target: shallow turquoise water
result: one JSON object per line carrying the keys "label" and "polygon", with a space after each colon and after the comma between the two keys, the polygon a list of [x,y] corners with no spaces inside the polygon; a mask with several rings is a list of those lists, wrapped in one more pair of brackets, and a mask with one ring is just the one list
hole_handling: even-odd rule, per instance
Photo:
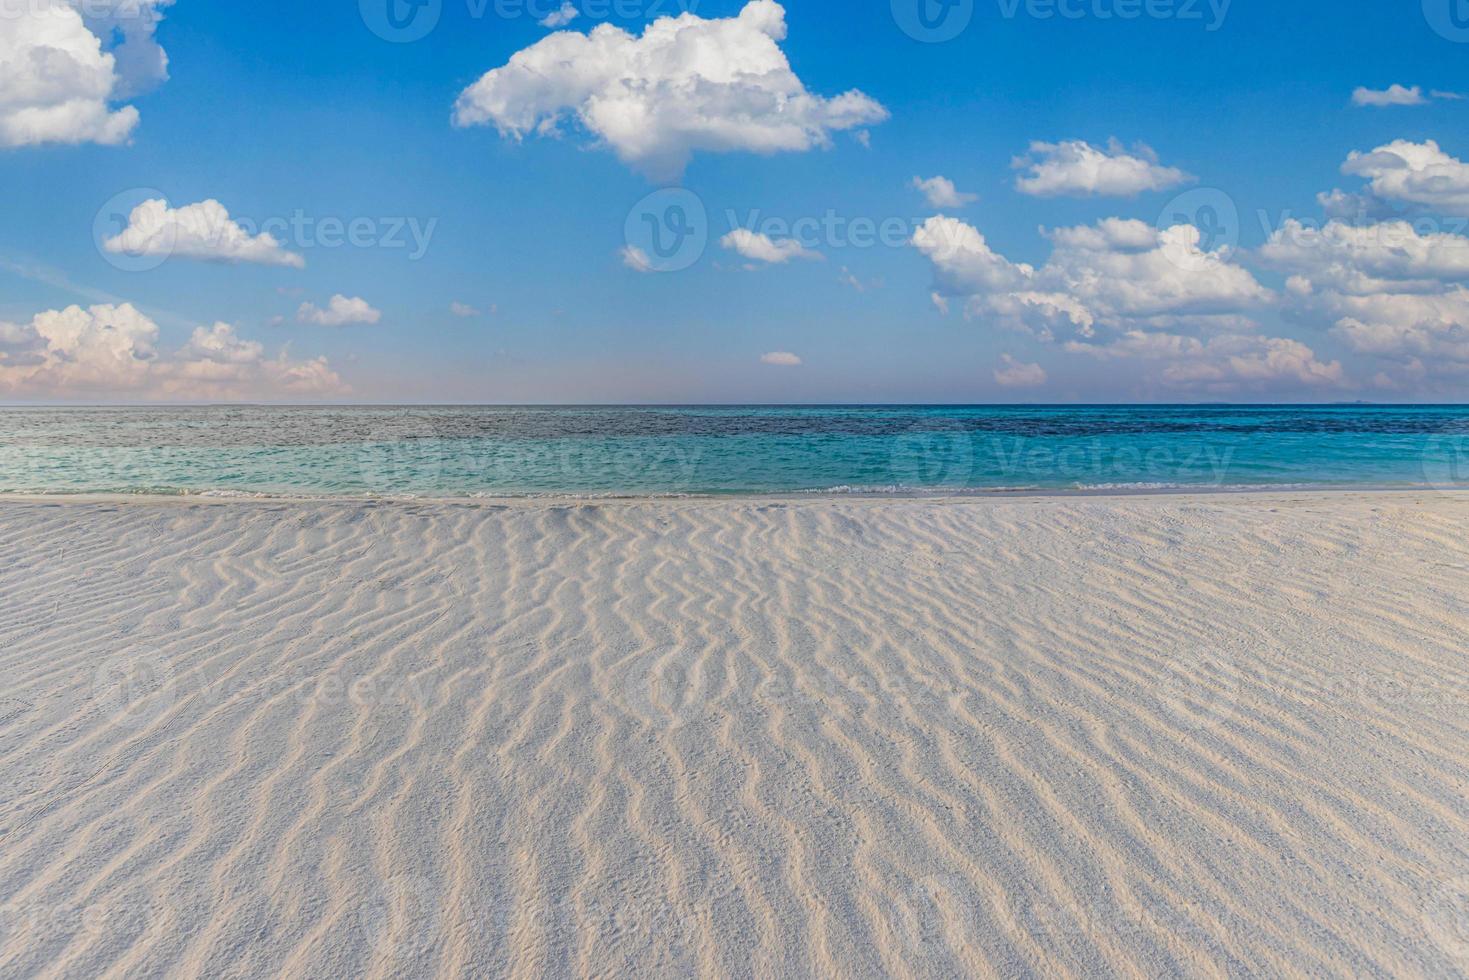
{"label": "shallow turquoise water", "polygon": [[1125,489],[1364,485],[1469,487],[1469,407],[1192,407],[366,408],[223,407],[163,409],[0,409],[0,492],[119,492],[462,496],[542,494],[636,494]]}

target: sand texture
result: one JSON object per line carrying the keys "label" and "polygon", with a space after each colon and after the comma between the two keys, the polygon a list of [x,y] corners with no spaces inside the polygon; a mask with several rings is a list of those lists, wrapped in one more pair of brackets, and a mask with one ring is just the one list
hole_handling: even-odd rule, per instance
{"label": "sand texture", "polygon": [[0,976],[418,976],[781,977],[1464,975],[1469,955],[1469,495],[1400,492],[947,500],[855,499],[465,503],[5,501],[0,520]]}

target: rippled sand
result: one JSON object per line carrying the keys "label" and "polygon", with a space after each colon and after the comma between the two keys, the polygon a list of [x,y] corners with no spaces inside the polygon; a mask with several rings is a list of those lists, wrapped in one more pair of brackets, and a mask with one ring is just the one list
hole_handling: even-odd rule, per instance
{"label": "rippled sand", "polygon": [[5,502],[0,510],[0,975],[542,976],[1441,975],[1469,971],[1469,495],[1364,493],[1185,497],[448,504],[116,502]]}

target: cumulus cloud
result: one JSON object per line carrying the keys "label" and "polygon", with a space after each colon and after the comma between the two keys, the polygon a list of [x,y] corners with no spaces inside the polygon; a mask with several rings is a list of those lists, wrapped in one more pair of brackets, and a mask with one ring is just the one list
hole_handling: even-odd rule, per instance
{"label": "cumulus cloud", "polygon": [[1381,202],[1463,215],[1469,212],[1469,165],[1443,151],[1437,142],[1428,140],[1420,144],[1404,140],[1397,140],[1366,153],[1353,151],[1341,168],[1344,174],[1362,177],[1368,181],[1367,191],[1371,198]]}
{"label": "cumulus cloud", "polygon": [[1313,387],[1342,385],[1347,379],[1340,361],[1323,362],[1308,345],[1293,339],[1244,334],[1226,334],[1204,339],[1176,334],[1129,331],[1107,344],[1072,341],[1066,345],[1067,351],[1090,354],[1100,358],[1134,358],[1165,362],[1158,379],[1167,385],[1223,392],[1287,381]]}
{"label": "cumulus cloud", "polygon": [[763,354],[760,359],[761,363],[768,365],[784,367],[802,366],[802,359],[794,353],[783,351],[776,351]]}
{"label": "cumulus cloud", "polygon": [[1469,262],[1469,236],[1421,229],[1404,220],[1354,225],[1333,221],[1316,230],[1288,220],[1259,250],[1263,261],[1292,274],[1286,285],[1292,311],[1300,319],[1323,319],[1331,324],[1331,332],[1355,352],[1390,362],[1387,370],[1379,372],[1378,383],[1411,384],[1441,376],[1457,378],[1469,371]]}
{"label": "cumulus cloud", "polygon": [[605,22],[584,35],[570,30],[553,34],[511,56],[508,63],[487,73],[459,96],[453,116],[456,126],[494,125],[502,135],[521,140],[526,134],[553,135],[572,119],[629,165],[658,180],[677,177],[695,152],[798,152],[828,145],[832,131],[860,129],[888,118],[885,108],[857,89],[830,98],[809,93],[778,45],[786,37],[785,10],[772,0],[751,0],[735,18],[705,19],[690,13],[654,20],[639,37]]}
{"label": "cumulus cloud", "polygon": [[993,372],[994,380],[1003,387],[1035,387],[1045,384],[1048,379],[1047,372],[1037,363],[1023,363],[1016,360],[1012,355],[1006,353],[1001,355],[1001,363]]}
{"label": "cumulus cloud", "polygon": [[142,202],[130,213],[128,227],[102,244],[108,252],[133,256],[172,256],[227,263],[249,263],[304,268],[304,258],[283,248],[280,242],[266,232],[253,236],[234,220],[224,206],[212,199],[176,209],[170,208],[166,200],[156,199]]}
{"label": "cumulus cloud", "polygon": [[1130,151],[1113,139],[1105,149],[1078,140],[1056,143],[1032,142],[1027,155],[1012,160],[1012,168],[1028,170],[1015,181],[1018,191],[1033,196],[1134,196],[1144,191],[1167,190],[1194,178],[1177,168],[1162,166],[1153,150],[1144,144],[1139,144]]}
{"label": "cumulus cloud", "polygon": [[1012,262],[992,250],[979,230],[956,219],[936,215],[917,230],[912,242],[933,264],[940,293],[964,298],[969,315],[990,315],[1045,337],[1064,327],[1087,337],[1097,323],[1123,329],[1133,326],[1171,326],[1183,320],[1206,321],[1212,318],[1231,318],[1268,302],[1271,294],[1245,269],[1234,263],[1227,247],[1209,253],[1199,249],[1200,233],[1190,224],[1161,230],[1136,220],[1108,219],[1091,226],[1057,229],[1047,233],[1055,249],[1046,265],[1039,269]]}
{"label": "cumulus cloud", "polygon": [[1333,219],[1319,228],[1290,218],[1274,232],[1259,251],[1265,262],[1301,278],[1310,288],[1295,287],[1295,292],[1308,292],[1325,288],[1358,295],[1384,291],[1405,292],[1437,291],[1445,281],[1469,280],[1469,238],[1446,232],[1419,231],[1411,222],[1400,220],[1358,225]]}
{"label": "cumulus cloud", "polygon": [[1364,107],[1411,106],[1423,105],[1427,103],[1420,86],[1406,87],[1400,84],[1393,84],[1384,90],[1376,90],[1360,87],[1354,90],[1352,98],[1353,106]]}
{"label": "cumulus cloud", "polygon": [[820,254],[805,247],[792,238],[774,239],[767,235],[742,228],[736,228],[721,238],[720,243],[725,249],[734,251],[751,261],[769,264],[783,264],[794,258],[809,259],[821,259]]}
{"label": "cumulus cloud", "polygon": [[70,398],[125,397],[152,400],[220,400],[329,397],[346,393],[349,389],[324,358],[302,361],[290,359],[286,351],[269,358],[261,344],[240,339],[231,325],[223,323],[195,329],[186,345],[169,354],[158,351],[158,325],[127,303],[42,312],[30,322],[0,334],[0,391],[19,397]]}
{"label": "cumulus cloud", "polygon": [[[963,301],[966,316],[998,327],[1027,333],[1046,343],[1060,342],[1067,351],[1109,359],[1125,358],[1158,364],[1157,378],[1162,384],[1222,391],[1292,382],[1316,386],[1345,382],[1340,362],[1324,362],[1300,341],[1256,335],[1253,313],[1274,303],[1276,297],[1239,264],[1229,248],[1203,251],[1199,230],[1186,224],[1161,230],[1139,221],[1113,218],[1090,225],[1046,231],[1054,250],[1043,267],[1013,262],[993,250],[978,229],[952,218],[937,215],[921,225],[912,242],[934,265],[937,301],[946,310],[949,296]],[[1030,365],[1003,363],[997,373],[1015,381],[1036,376]]]}
{"label": "cumulus cloud", "polygon": [[915,176],[910,185],[921,192],[933,208],[959,208],[978,200],[978,195],[958,191],[953,181],[940,175],[925,179]]}
{"label": "cumulus cloud", "polygon": [[461,302],[455,301],[450,304],[450,311],[452,315],[462,318],[473,318],[481,315],[481,311],[473,306]]}
{"label": "cumulus cloud", "polygon": [[303,302],[296,313],[298,322],[328,327],[337,327],[360,324],[375,324],[380,321],[382,313],[360,297],[349,298],[337,293],[330,300],[326,308],[322,309],[309,302]]}
{"label": "cumulus cloud", "polygon": [[113,107],[114,103],[140,93],[166,78],[167,58],[154,39],[155,28],[170,0],[28,0],[8,5],[0,32],[0,147],[22,147],[48,143],[117,145],[128,141],[140,118],[133,106]]}
{"label": "cumulus cloud", "polygon": [[[1356,351],[1393,358],[1412,365],[1420,355],[1452,363],[1452,373],[1459,374],[1469,363],[1469,289],[1457,285],[1437,295],[1412,295],[1382,293],[1365,296],[1328,294],[1319,300],[1340,316],[1332,329]],[[1436,367],[1451,367],[1447,363]]]}
{"label": "cumulus cloud", "polygon": [[559,9],[552,12],[538,22],[543,27],[554,29],[562,27],[568,24],[579,16],[579,10],[570,0],[566,0]]}

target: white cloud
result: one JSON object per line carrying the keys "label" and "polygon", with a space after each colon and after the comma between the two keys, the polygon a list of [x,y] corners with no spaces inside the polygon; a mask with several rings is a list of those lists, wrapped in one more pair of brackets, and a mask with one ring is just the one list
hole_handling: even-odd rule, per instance
{"label": "white cloud", "polygon": [[296,313],[298,322],[328,327],[338,327],[359,324],[377,324],[383,314],[360,297],[349,298],[337,293],[331,299],[326,309],[322,309],[309,302],[303,302]]}
{"label": "white cloud", "polygon": [[955,184],[949,179],[940,175],[925,179],[918,177],[913,178],[911,186],[923,193],[930,206],[937,208],[959,208],[978,200],[978,195],[958,191]]}
{"label": "white cloud", "polygon": [[1035,387],[1045,384],[1048,379],[1047,373],[1039,364],[1019,362],[1006,352],[1001,357],[1001,365],[994,370],[993,375],[996,382],[1003,387]]}
{"label": "white cloud", "polygon": [[1348,225],[1332,221],[1318,232],[1288,221],[1260,250],[1263,260],[1293,274],[1286,284],[1292,310],[1300,318],[1324,319],[1332,324],[1331,333],[1356,352],[1391,363],[1388,371],[1380,372],[1378,380],[1404,386],[1446,377],[1457,379],[1469,371],[1469,259],[1469,237],[1439,232],[1420,231],[1404,220],[1365,225]]}
{"label": "white cloud", "polygon": [[882,288],[884,281],[881,277],[868,281],[864,281],[857,276],[847,267],[843,265],[838,276],[838,281],[860,293],[864,293],[871,289]]}
{"label": "white cloud", "polygon": [[1437,291],[1443,282],[1469,279],[1469,238],[1445,232],[1420,232],[1413,224],[1401,220],[1367,224],[1352,224],[1332,219],[1319,229],[1289,218],[1260,249],[1261,257],[1271,265],[1300,277],[1307,288],[1296,287],[1296,292],[1308,292],[1325,288],[1359,295],[1385,291],[1410,292]]}
{"label": "white cloud", "polygon": [[481,315],[481,311],[470,305],[455,301],[450,304],[450,311],[453,316],[464,318],[472,318]]}
{"label": "white cloud", "polygon": [[1161,231],[1138,220],[1108,219],[1092,226],[1058,229],[1047,233],[1055,248],[1047,264],[1039,269],[1010,261],[992,250],[979,230],[957,219],[938,216],[928,219],[916,232],[912,243],[931,260],[940,293],[965,298],[968,315],[993,317],[1003,324],[1050,337],[1057,329],[1072,330],[1085,338],[1098,323],[1115,328],[1173,326],[1185,318],[1199,322],[1232,317],[1268,302],[1271,296],[1247,270],[1233,263],[1228,248],[1206,253],[1199,248],[1200,234],[1194,226],[1182,225]]}
{"label": "white cloud", "polygon": [[782,351],[764,353],[760,359],[761,363],[768,365],[784,367],[802,366],[802,359],[793,353]]}
{"label": "white cloud", "polygon": [[1429,357],[1433,370],[1460,374],[1469,364],[1469,289],[1459,286],[1434,295],[1377,294],[1366,296],[1328,294],[1317,301],[1339,317],[1332,331],[1357,352],[1395,359],[1404,364],[1422,366],[1419,357]]}
{"label": "white cloud", "polygon": [[720,243],[725,249],[732,250],[750,260],[770,264],[782,264],[793,258],[810,259],[823,258],[819,253],[806,248],[793,238],[773,239],[767,235],[742,228],[736,228],[721,238]]}
{"label": "white cloud", "polygon": [[1165,363],[1158,378],[1166,385],[1222,392],[1236,390],[1241,386],[1260,387],[1289,381],[1313,387],[1343,385],[1346,377],[1340,361],[1322,362],[1308,345],[1294,339],[1242,334],[1226,334],[1204,339],[1172,334],[1129,331],[1107,345],[1072,341],[1065,346],[1068,351],[1089,354],[1103,359],[1134,358]]}
{"label": "white cloud", "polygon": [[[1012,262],[992,250],[977,229],[953,218],[931,217],[914,236],[914,245],[933,262],[941,310],[950,296],[963,299],[965,316],[1029,334],[1046,343],[1061,341],[1067,351],[1109,359],[1124,358],[1158,364],[1157,379],[1161,384],[1219,392],[1294,383],[1312,386],[1344,384],[1345,378],[1340,362],[1322,362],[1308,346],[1293,339],[1257,336],[1251,314],[1277,299],[1234,260],[1230,249],[1201,250],[1199,230],[1187,224],[1161,230],[1139,221],[1112,218],[1090,225],[1047,231],[1054,250],[1041,268]],[[1005,361],[995,373],[1016,382],[1037,376],[1031,366]],[[1203,339],[1181,331],[1204,331]]]}
{"label": "white cloud", "polygon": [[1160,165],[1156,154],[1144,144],[1139,144],[1130,152],[1114,139],[1105,150],[1078,140],[1056,143],[1032,142],[1028,155],[1015,158],[1011,165],[1016,169],[1028,169],[1029,173],[1017,178],[1016,188],[1023,193],[1034,196],[1134,196],[1143,191],[1167,190],[1194,178],[1181,170]]}
{"label": "white cloud", "polygon": [[538,22],[543,27],[554,29],[562,27],[579,17],[579,10],[570,0],[566,0],[558,10],[552,12]]}
{"label": "white cloud", "polygon": [[519,139],[530,133],[554,135],[570,117],[628,164],[658,180],[678,176],[695,152],[747,151],[765,154],[827,146],[833,131],[857,129],[885,120],[888,111],[857,89],[828,99],[808,92],[778,45],[786,36],[784,9],[772,0],[751,0],[735,18],[705,19],[690,13],[654,20],[639,37],[610,24],[600,24],[588,34],[557,32],[514,54],[506,65],[488,72],[459,96],[453,118],[457,126],[494,125],[502,135]]}
{"label": "white cloud", "polygon": [[228,400],[334,396],[349,390],[324,358],[302,361],[291,360],[284,350],[275,358],[266,357],[262,344],[239,339],[229,323],[196,328],[188,342],[170,355],[158,352],[158,326],[129,304],[77,307],[40,313],[29,324],[4,333],[5,350],[0,351],[0,391],[17,396],[56,398],[134,397],[149,400]]}
{"label": "white cloud", "polygon": [[1411,106],[1423,105],[1427,102],[1420,86],[1406,87],[1400,84],[1394,84],[1384,90],[1376,90],[1360,87],[1354,90],[1352,98],[1353,106],[1364,107]]}
{"label": "white cloud", "polygon": [[301,255],[285,250],[279,241],[266,232],[252,236],[232,218],[223,205],[212,199],[176,209],[170,208],[166,200],[156,199],[140,203],[130,214],[128,227],[118,235],[104,241],[104,248],[110,253],[137,256],[176,256],[216,262],[249,263],[304,268],[305,260]]}
{"label": "white cloud", "polygon": [[1399,140],[1365,153],[1353,151],[1341,169],[1344,174],[1363,177],[1369,181],[1368,193],[1379,201],[1437,209],[1458,214],[1469,212],[1469,165],[1445,153],[1433,139],[1420,144]]}
{"label": "white cloud", "polygon": [[1400,84],[1394,84],[1383,90],[1376,90],[1360,87],[1353,91],[1352,104],[1359,107],[1419,106],[1428,104],[1430,100],[1448,100],[1453,101],[1464,100],[1464,96],[1456,92],[1440,90],[1431,90],[1426,98],[1420,86],[1407,87]]}
{"label": "white cloud", "polygon": [[134,106],[111,107],[114,102],[138,94],[166,77],[167,58],[154,41],[154,31],[168,0],[28,0],[8,4],[0,17],[0,147],[34,146],[47,143],[116,145],[127,142],[140,119]]}
{"label": "white cloud", "polygon": [[622,247],[619,251],[623,264],[628,268],[641,273],[650,273],[655,270],[650,256],[640,247],[629,244]]}

